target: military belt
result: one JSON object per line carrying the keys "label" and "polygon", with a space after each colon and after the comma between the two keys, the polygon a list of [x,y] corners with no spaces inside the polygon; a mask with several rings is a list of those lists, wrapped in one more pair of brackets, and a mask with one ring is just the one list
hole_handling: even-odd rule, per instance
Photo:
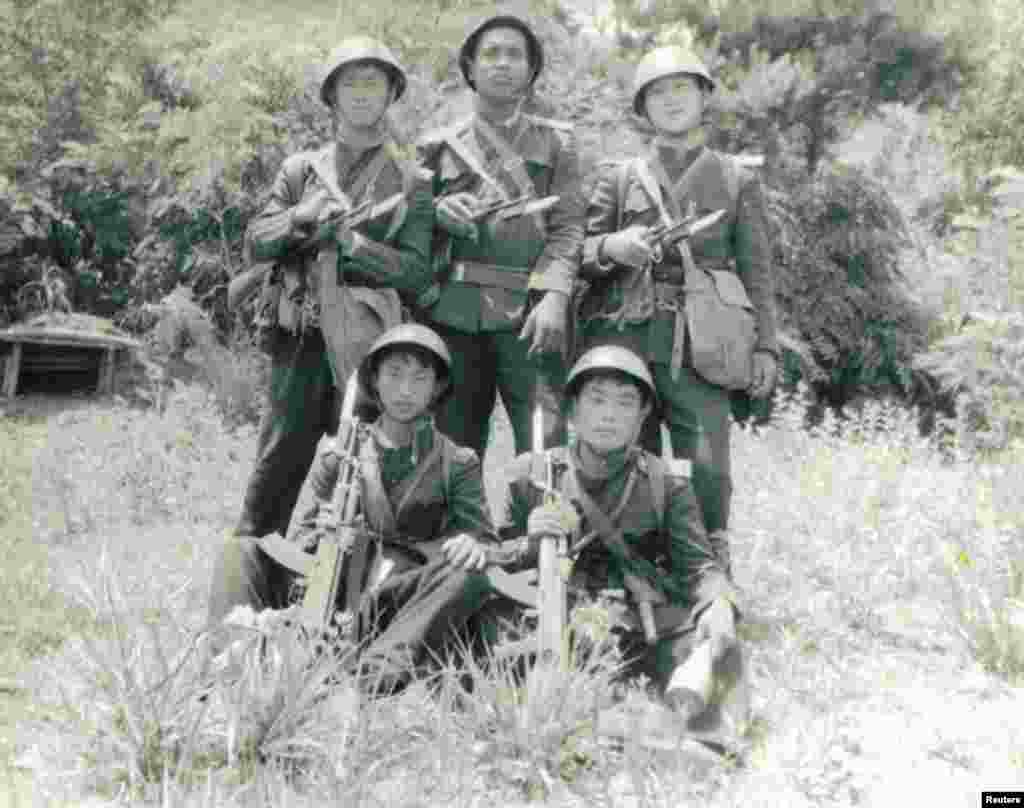
{"label": "military belt", "polygon": [[482,286],[491,286],[518,291],[526,291],[529,282],[530,268],[465,261],[458,261],[453,264],[450,280]]}

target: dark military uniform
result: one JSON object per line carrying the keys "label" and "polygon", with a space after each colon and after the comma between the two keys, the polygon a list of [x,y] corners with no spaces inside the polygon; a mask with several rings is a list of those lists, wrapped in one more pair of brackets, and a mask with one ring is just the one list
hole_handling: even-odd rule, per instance
{"label": "dark military uniform", "polygon": [[[609,460],[609,475],[605,478],[593,478],[582,471],[575,446],[548,450],[553,461],[554,485],[574,504],[582,516],[576,540],[593,529],[576,493],[581,487],[622,532],[630,554],[627,559],[598,540],[587,545],[577,557],[569,583],[570,596],[588,595],[594,597],[609,590],[623,590],[627,573],[643,579],[662,595],[665,603],[653,606],[659,640],[653,648],[646,645],[635,607],[620,609],[628,627],[621,639],[627,657],[638,657],[631,674],[644,673],[663,689],[673,671],[691,652],[695,620],[714,598],[724,595],[735,603],[737,596],[704,533],[696,500],[687,477],[671,475],[660,459],[636,447],[613,453]],[[525,548],[529,546],[525,537],[530,512],[543,503],[543,492],[536,483],[538,459],[532,453],[518,457],[510,470],[501,535],[507,540],[520,536]],[[664,512],[659,520],[654,487],[656,464],[664,475]],[[531,564],[534,560],[526,551],[519,564]]]}
{"label": "dark military uniform", "polygon": [[[271,358],[269,409],[261,424],[257,460],[245,494],[243,512],[235,531],[240,535],[262,536],[272,532],[286,533],[294,506],[322,434],[335,431],[339,410],[339,396],[320,321],[319,260],[337,261],[337,281],[358,297],[357,305],[385,328],[400,320],[402,306],[427,305],[436,297],[429,260],[433,223],[433,207],[429,174],[406,167],[388,143],[357,154],[342,144],[333,144],[318,151],[300,153],[285,160],[272,188],[269,202],[250,224],[246,238],[254,261],[277,261],[274,271],[279,288],[276,319],[269,350]],[[292,226],[292,213],[304,198],[331,183],[346,193],[356,180],[363,190],[351,202],[356,205],[369,199],[382,201],[403,190],[407,192],[404,202],[393,211],[359,225],[350,251],[305,249],[302,245],[312,232]],[[346,364],[353,365],[382,328],[376,327],[352,340],[352,353]],[[323,322],[324,328],[336,328],[347,323]]]}
{"label": "dark military uniform", "polygon": [[[705,381],[694,371],[688,329],[685,324],[683,270],[679,257],[667,258],[651,271],[623,267],[601,259],[600,249],[607,235],[634,225],[657,226],[660,222],[658,205],[645,190],[633,167],[622,185],[624,165],[609,165],[600,177],[587,211],[587,227],[580,276],[591,284],[579,310],[584,347],[613,342],[630,348],[649,361],[676,456],[692,460],[695,489],[709,533],[727,529],[732,489],[730,462],[730,391]],[[682,209],[704,214],[724,207],[728,213],[717,223],[693,236],[689,245],[697,268],[704,270],[725,270],[737,274],[753,307],[757,329],[756,349],[777,356],[773,279],[760,182],[750,172],[724,162],[731,158],[700,146],[679,157],[672,149],[655,150],[674,189],[662,187],[662,194],[676,193]],[[642,444],[656,454],[661,444],[656,421],[649,419]]]}
{"label": "dark military uniform", "polygon": [[[429,416],[420,420],[412,446],[397,448],[383,447],[373,428],[363,427],[356,449],[362,459],[360,510],[373,537],[371,559],[393,566],[390,575],[374,588],[373,564],[368,565],[367,583],[373,592],[364,592],[361,624],[379,631],[363,655],[363,660],[397,662],[400,667],[425,663],[432,653],[442,653],[448,640],[480,610],[491,591],[486,575],[450,567],[440,551],[444,540],[464,532],[489,545],[497,541],[485,499],[480,462],[473,450],[454,446],[435,428]],[[221,621],[235,606],[248,605],[254,609],[285,608],[294,602],[297,574],[272,558],[273,547],[251,537],[236,537],[225,543],[215,569],[209,612],[211,625]],[[345,430],[340,437],[324,441],[310,475],[315,500],[291,539],[313,555],[325,532],[323,513],[331,501],[339,471],[339,446]],[[344,593],[339,593],[339,609],[344,607]]]}
{"label": "dark military uniform", "polygon": [[[579,172],[575,141],[569,125],[523,113],[508,127],[491,126],[475,118],[425,138],[422,144],[423,163],[435,174],[435,197],[467,191],[479,196],[495,193],[458,152],[463,151],[501,185],[505,198],[515,199],[527,192],[540,197],[557,195],[560,202],[546,213],[499,220],[494,226],[479,226],[479,243],[449,236],[435,246],[442,288],[439,300],[424,314],[427,322],[444,337],[453,354],[454,396],[438,414],[439,427],[459,443],[484,453],[490,419],[499,390],[514,429],[517,452],[531,447],[531,415],[533,403],[539,399],[545,410],[546,441],[549,445],[564,440],[564,424],[558,400],[565,373],[563,357],[554,352],[528,358],[529,341],[518,338],[528,311],[548,290],[570,295],[576,276],[583,230],[583,205],[579,191]],[[490,127],[516,154],[513,168],[488,133]],[[525,189],[514,179],[524,171],[531,188]]]}

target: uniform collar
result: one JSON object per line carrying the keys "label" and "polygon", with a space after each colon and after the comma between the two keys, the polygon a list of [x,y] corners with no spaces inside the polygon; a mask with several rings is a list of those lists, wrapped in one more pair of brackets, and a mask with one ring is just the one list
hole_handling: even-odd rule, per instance
{"label": "uniform collar", "polygon": [[656,153],[669,174],[676,175],[686,171],[697,159],[706,148],[702,143],[682,150],[655,140]]}
{"label": "uniform collar", "polygon": [[570,451],[581,483],[595,485],[620,476],[637,463],[639,458],[642,453],[639,446],[634,443],[622,449],[611,452],[604,459],[603,468],[597,472],[592,469],[585,468],[580,453],[580,443],[578,439],[574,439],[570,446]]}
{"label": "uniform collar", "polygon": [[411,444],[403,446],[394,446],[386,439],[380,425],[380,418],[373,423],[371,430],[375,445],[379,451],[401,452],[411,450],[412,456],[412,461],[414,465],[432,449],[434,444],[434,419],[432,414],[426,413],[417,418],[413,426],[413,438]]}

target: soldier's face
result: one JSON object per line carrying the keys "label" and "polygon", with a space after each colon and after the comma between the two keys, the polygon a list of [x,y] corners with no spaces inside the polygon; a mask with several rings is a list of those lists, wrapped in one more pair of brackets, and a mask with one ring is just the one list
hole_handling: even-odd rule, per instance
{"label": "soldier's face", "polygon": [[470,71],[478,93],[487,98],[498,100],[517,100],[526,88],[531,71],[528,45],[525,35],[515,28],[497,27],[485,31],[478,40],[475,54]]}
{"label": "soldier's face", "polygon": [[392,93],[389,75],[377,65],[356,63],[345,67],[340,71],[334,83],[335,108],[345,121],[356,127],[371,127],[378,122],[390,103]]}
{"label": "soldier's face", "polygon": [[377,369],[376,384],[382,407],[386,415],[401,423],[409,423],[424,413],[434,400],[435,396],[439,391],[439,382],[435,368],[430,364],[425,364],[413,355],[399,353],[387,356],[381,361]]}
{"label": "soldier's face", "polygon": [[692,75],[666,76],[653,82],[645,92],[644,102],[647,116],[651,123],[657,130],[671,134],[682,134],[701,124],[705,100],[705,92],[698,78]]}
{"label": "soldier's face", "polygon": [[585,381],[581,387],[573,406],[573,424],[579,439],[588,444],[599,455],[624,448],[634,441],[651,408],[638,387],[629,382],[607,377],[596,377]]}

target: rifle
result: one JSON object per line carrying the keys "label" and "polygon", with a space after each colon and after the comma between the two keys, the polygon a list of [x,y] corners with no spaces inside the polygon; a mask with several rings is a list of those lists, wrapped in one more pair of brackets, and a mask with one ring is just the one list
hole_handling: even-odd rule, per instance
{"label": "rifle", "polygon": [[695,213],[687,216],[681,221],[668,225],[660,225],[654,229],[654,237],[658,240],[652,256],[653,263],[660,263],[663,259],[665,251],[677,245],[685,263],[692,262],[687,241],[695,234],[717,223],[727,213],[723,207],[699,218]]}
{"label": "rifle", "polygon": [[317,552],[307,579],[308,583],[301,606],[301,620],[308,628],[321,631],[328,630],[333,619],[339,590],[344,585],[346,608],[353,616],[358,617],[362,579],[366,561],[366,539],[354,523],[359,506],[360,477],[357,453],[357,425],[354,421],[354,411],[358,388],[357,375],[354,370],[346,385],[339,425],[339,432],[347,426],[339,461],[338,476],[332,496],[333,514],[334,519],[318,543]]}
{"label": "rifle", "polygon": [[[557,659],[563,669],[568,662],[566,625],[567,621],[567,582],[569,562],[566,537],[542,536],[539,542],[537,594],[538,626],[538,660]],[[552,459],[544,451],[543,410],[538,402],[535,406],[533,422],[533,449],[535,456],[544,456],[545,464],[544,480],[539,482],[545,491],[543,504],[551,504],[555,500]]]}
{"label": "rifle", "polygon": [[317,246],[325,237],[325,229],[333,225],[343,224],[350,229],[391,212],[402,202],[404,196],[403,192],[398,192],[377,203],[371,198],[347,210],[338,212],[317,223],[315,233],[300,245],[299,250],[306,250]]}

